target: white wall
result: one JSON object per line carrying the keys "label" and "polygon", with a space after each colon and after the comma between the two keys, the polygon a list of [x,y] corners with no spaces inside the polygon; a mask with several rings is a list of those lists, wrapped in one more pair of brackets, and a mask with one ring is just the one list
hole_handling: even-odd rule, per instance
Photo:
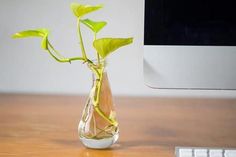
{"label": "white wall", "polygon": [[[79,62],[74,62],[71,64],[63,64],[55,62],[49,55],[40,49],[40,39],[34,39],[14,40],[10,38],[11,34],[21,30],[45,27],[51,30],[50,39],[57,49],[61,51],[64,56],[76,56],[80,54],[76,32],[76,19],[70,10],[69,6],[71,2],[78,2],[86,4],[104,4],[104,9],[101,10],[88,16],[96,20],[104,20],[109,23],[104,30],[100,33],[99,37],[103,37],[107,36],[114,37],[134,37],[134,43],[117,51],[108,58],[109,63],[108,68],[112,90],[115,95],[130,95],[153,96],[167,95],[168,96],[183,96],[187,95],[204,96],[227,96],[234,97],[236,92],[228,91],[186,91],[164,90],[156,90],[146,87],[143,82],[142,70],[143,36],[143,16],[144,0],[80,0],[76,1],[54,0],[1,0],[0,5],[0,74],[0,92],[27,93],[45,93],[74,94],[87,94],[90,88],[91,83],[89,70]],[[87,29],[83,27],[84,37],[85,41],[91,41],[92,35]],[[91,47],[87,46],[90,55],[93,54]]]}

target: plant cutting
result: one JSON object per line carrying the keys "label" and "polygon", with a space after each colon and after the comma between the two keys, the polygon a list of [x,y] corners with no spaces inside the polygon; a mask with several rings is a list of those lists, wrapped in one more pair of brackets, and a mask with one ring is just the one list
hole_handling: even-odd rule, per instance
{"label": "plant cutting", "polygon": [[[79,137],[82,142],[86,147],[99,149],[108,148],[117,141],[119,134],[118,123],[116,117],[116,113],[114,109],[114,103],[113,105],[112,95],[106,70],[106,60],[109,55],[113,52],[119,48],[127,45],[133,43],[133,38],[97,38],[98,33],[106,26],[107,22],[103,21],[95,21],[84,17],[88,14],[97,11],[103,7],[100,5],[85,5],[77,3],[71,3],[71,9],[73,13],[77,19],[77,34],[80,42],[81,54],[78,56],[68,58],[63,56],[59,51],[57,51],[49,40],[49,30],[44,28],[28,30],[19,32],[13,35],[13,38],[18,38],[37,37],[41,38],[41,48],[45,50],[52,58],[61,63],[71,63],[75,61],[80,61],[84,64],[87,64],[87,67],[91,70],[93,78],[93,82],[91,91],[85,105],[80,122],[78,127]],[[96,55],[96,60],[91,59],[88,55],[85,49],[83,38],[81,30],[81,25],[85,26],[92,31],[94,35],[93,40],[92,46],[94,47]]]}

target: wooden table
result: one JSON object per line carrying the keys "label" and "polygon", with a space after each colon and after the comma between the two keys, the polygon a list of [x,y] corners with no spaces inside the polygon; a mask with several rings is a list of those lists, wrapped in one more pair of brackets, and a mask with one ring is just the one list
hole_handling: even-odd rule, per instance
{"label": "wooden table", "polygon": [[104,157],[174,157],[174,150],[175,146],[198,146],[221,147],[236,147],[236,99],[199,99],[167,98],[149,98],[127,97],[115,97],[116,107],[120,124],[120,135],[119,142],[110,149],[104,150],[95,150],[84,148],[78,139],[77,131],[77,127],[85,101],[85,97],[73,96],[19,95],[0,94],[0,156],[5,157]]}

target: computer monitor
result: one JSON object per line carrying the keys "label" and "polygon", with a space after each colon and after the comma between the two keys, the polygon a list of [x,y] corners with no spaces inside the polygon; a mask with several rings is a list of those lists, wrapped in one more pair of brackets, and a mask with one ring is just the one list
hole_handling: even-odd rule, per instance
{"label": "computer monitor", "polygon": [[154,88],[175,89],[226,89],[231,90],[236,89],[236,13],[233,0],[149,0],[145,0],[144,53],[144,80],[147,85]]}

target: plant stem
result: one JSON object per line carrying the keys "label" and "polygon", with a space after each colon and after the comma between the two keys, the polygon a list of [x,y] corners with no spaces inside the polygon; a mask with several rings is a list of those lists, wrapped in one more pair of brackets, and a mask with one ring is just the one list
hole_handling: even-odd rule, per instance
{"label": "plant stem", "polygon": [[79,35],[81,49],[83,58],[85,59],[86,62],[88,58],[87,58],[85,50],[83,41],[80,27],[80,19],[79,17],[77,23],[78,33],[78,37]]}
{"label": "plant stem", "polygon": [[47,40],[48,44],[48,45],[59,57],[64,58],[66,57],[63,56],[56,50],[55,49],[49,41],[50,40]]}
{"label": "plant stem", "polygon": [[[48,41],[48,45],[56,54],[57,56],[58,54],[58,57],[53,54],[52,51],[51,52],[49,48],[48,50],[49,54],[57,61],[62,63],[65,62],[63,63],[69,62],[69,64],[72,60],[73,61],[79,60],[84,61],[84,58],[82,57],[78,57],[66,58],[57,51],[52,45],[49,41],[48,39],[47,43]],[[58,58],[59,57],[61,58]]]}
{"label": "plant stem", "polygon": [[107,131],[107,128],[111,127],[114,125],[109,125],[107,126],[103,129],[96,127],[96,129],[101,130],[93,136],[90,138],[97,138],[97,136],[104,132],[107,134],[110,134],[112,137],[112,134]]}
{"label": "plant stem", "polygon": [[61,59],[55,56],[50,50],[51,49],[47,49],[48,53],[57,61],[61,63],[71,63],[71,61],[74,61],[79,60],[84,61],[84,58],[80,57],[66,58]]}
{"label": "plant stem", "polygon": [[80,60],[84,61],[84,58],[80,57],[74,57],[72,58],[68,58],[70,63],[72,61]]}
{"label": "plant stem", "polygon": [[116,126],[118,125],[117,121],[106,116],[104,112],[100,109],[99,104],[100,100],[101,86],[102,86],[103,74],[104,68],[102,68],[100,72],[100,76],[97,83],[96,84],[96,96],[93,100],[94,107],[96,112],[104,119],[110,123],[112,125]]}
{"label": "plant stem", "polygon": [[97,67],[92,61],[88,59],[86,62],[88,62],[88,66],[91,70],[96,76],[98,78],[100,78],[100,74],[101,75],[97,69]]}
{"label": "plant stem", "polygon": [[100,58],[98,52],[97,54],[98,66],[100,66]]}
{"label": "plant stem", "polygon": [[97,133],[97,128],[96,130],[97,126],[96,128],[96,122],[94,114],[94,112],[92,116],[93,122],[93,127],[95,136]]}
{"label": "plant stem", "polygon": [[108,118],[105,114],[100,108],[98,104],[94,107],[96,111],[103,119],[104,119],[111,124],[115,126],[119,125],[118,124],[117,121],[116,121],[113,119]]}
{"label": "plant stem", "polygon": [[[100,66],[100,57],[98,52],[96,52],[97,56],[98,66]],[[94,42],[97,38],[97,33],[94,33]]]}
{"label": "plant stem", "polygon": [[47,49],[48,53],[57,61],[62,63],[69,62],[69,59],[60,59],[55,56],[49,49]]}

